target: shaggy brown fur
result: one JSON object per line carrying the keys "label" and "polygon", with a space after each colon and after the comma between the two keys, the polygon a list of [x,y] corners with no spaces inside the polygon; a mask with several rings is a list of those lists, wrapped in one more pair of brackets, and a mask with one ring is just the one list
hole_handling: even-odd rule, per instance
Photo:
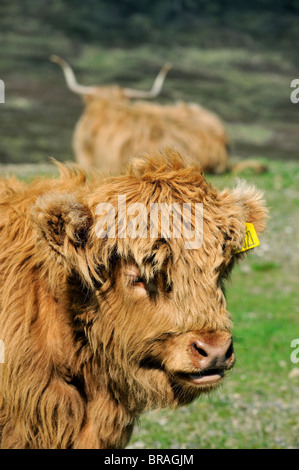
{"label": "shaggy brown fur", "polygon": [[110,174],[119,174],[123,163],[129,159],[144,152],[156,151],[167,146],[171,146],[182,154],[194,159],[207,172],[222,173],[228,170],[228,136],[221,121],[215,114],[196,104],[189,104],[182,102],[172,105],[162,105],[141,101],[132,101],[143,92],[130,90],[115,86],[87,87],[78,85],[72,71],[66,62],[55,56],[53,60],[61,66],[66,74],[67,82],[73,91],[82,95],[85,102],[85,109],[76,126],[73,139],[73,145],[76,159],[79,164],[85,168],[96,167]]}
{"label": "shaggy brown fur", "polygon": [[[0,440],[2,448],[118,448],[127,445],[136,418],[145,410],[152,408],[181,406],[212,389],[219,383],[198,385],[189,378],[199,370],[198,354],[191,347],[197,337],[216,342],[230,336],[231,323],[223,291],[223,281],[240,255],[234,254],[235,249],[241,247],[245,230],[245,221],[253,223],[258,233],[264,228],[266,214],[261,193],[254,188],[240,185],[234,190],[218,192],[206,182],[200,169],[186,164],[180,156],[169,151],[165,154],[137,160],[126,175],[104,181],[96,172],[88,180],[84,171],[60,165],[61,178],[35,181],[27,185],[14,179],[0,181],[0,337],[5,343],[5,364],[0,364]],[[125,193],[128,203],[141,202],[148,208],[152,202],[203,203],[203,244],[200,249],[186,250],[183,238],[120,238],[98,238],[95,233],[97,204],[106,201],[114,206],[118,223],[118,197]]]}

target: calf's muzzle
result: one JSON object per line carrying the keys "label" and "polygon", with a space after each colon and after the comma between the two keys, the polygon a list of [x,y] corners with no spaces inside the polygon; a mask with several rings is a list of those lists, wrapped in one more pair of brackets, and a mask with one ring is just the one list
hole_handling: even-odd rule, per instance
{"label": "calf's muzzle", "polygon": [[193,364],[200,372],[216,370],[221,371],[230,369],[234,365],[235,357],[232,338],[230,334],[212,332],[199,335],[191,341],[190,346]]}

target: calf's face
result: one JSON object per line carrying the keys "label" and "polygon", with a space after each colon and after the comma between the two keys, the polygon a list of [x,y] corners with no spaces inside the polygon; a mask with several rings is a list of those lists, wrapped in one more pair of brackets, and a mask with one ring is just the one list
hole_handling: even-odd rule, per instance
{"label": "calf's face", "polygon": [[205,286],[201,279],[200,266],[195,263],[188,268],[189,279],[184,279],[181,273],[187,267],[179,263],[169,271],[173,281],[168,285],[165,272],[152,273],[152,277],[147,279],[135,262],[122,261],[117,270],[113,288],[107,294],[102,304],[103,311],[107,310],[107,316],[99,329],[101,337],[106,336],[105,326],[111,323],[111,315],[114,330],[113,345],[107,347],[106,352],[111,361],[117,360],[123,369],[132,371],[138,376],[142,375],[142,382],[147,378],[152,388],[156,388],[156,393],[164,392],[164,400],[169,399],[171,405],[188,402],[204,391],[208,391],[219,385],[226,372],[233,367],[235,360],[232,339],[230,317],[226,309],[224,294],[217,278],[211,273],[211,283]]}
{"label": "calf's face", "polygon": [[[121,374],[120,370],[125,370],[135,378],[135,384],[130,387],[132,391],[137,383],[145,389],[154,403],[162,396],[162,403],[169,406],[180,405],[189,402],[201,393],[209,391],[220,384],[227,371],[233,367],[235,360],[232,340],[230,315],[227,310],[223,286],[223,277],[227,275],[234,257],[225,253],[224,238],[219,229],[218,238],[210,236],[199,250],[185,250],[183,241],[155,240],[149,249],[148,256],[144,255],[151,262],[138,264],[131,256],[130,260],[120,256],[115,263],[113,282],[105,294],[101,293],[101,316],[98,320],[97,330],[99,342],[106,338],[105,352],[108,362],[118,364],[117,382]],[[143,252],[141,248],[135,247],[137,253]]]}

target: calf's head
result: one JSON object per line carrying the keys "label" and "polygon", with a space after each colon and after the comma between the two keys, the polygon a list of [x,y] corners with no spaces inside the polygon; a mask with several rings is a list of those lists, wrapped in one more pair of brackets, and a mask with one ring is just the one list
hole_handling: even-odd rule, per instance
{"label": "calf's head", "polygon": [[[84,188],[61,194],[49,194],[40,198],[33,209],[34,220],[43,236],[39,240],[52,256],[48,266],[50,282],[55,290],[58,270],[61,282],[59,293],[69,315],[76,335],[94,362],[99,365],[99,387],[105,387],[120,402],[133,411],[140,411],[148,407],[177,406],[188,403],[201,394],[218,386],[235,362],[230,317],[225,300],[224,283],[236,261],[245,255],[236,252],[242,247],[246,222],[253,223],[258,234],[264,229],[266,213],[261,193],[253,187],[240,184],[234,190],[218,192],[208,184],[199,168],[188,166],[179,155],[170,152],[138,160],[132,166],[130,172],[120,177],[110,179],[98,185],[92,180]],[[159,204],[162,211],[167,209],[169,236],[161,218],[152,217],[153,204]],[[187,204],[190,209],[188,221],[184,220],[183,211]],[[197,219],[196,204],[201,204],[201,219]],[[124,201],[126,195],[126,208],[121,205]]]}

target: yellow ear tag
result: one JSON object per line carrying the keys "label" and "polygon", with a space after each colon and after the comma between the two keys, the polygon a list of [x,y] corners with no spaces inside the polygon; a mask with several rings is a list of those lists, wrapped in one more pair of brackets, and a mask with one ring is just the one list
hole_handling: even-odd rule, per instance
{"label": "yellow ear tag", "polygon": [[243,247],[239,250],[234,252],[236,253],[240,253],[251,249],[257,247],[260,243],[253,224],[249,223],[245,223],[246,227],[245,238],[243,243]]}

